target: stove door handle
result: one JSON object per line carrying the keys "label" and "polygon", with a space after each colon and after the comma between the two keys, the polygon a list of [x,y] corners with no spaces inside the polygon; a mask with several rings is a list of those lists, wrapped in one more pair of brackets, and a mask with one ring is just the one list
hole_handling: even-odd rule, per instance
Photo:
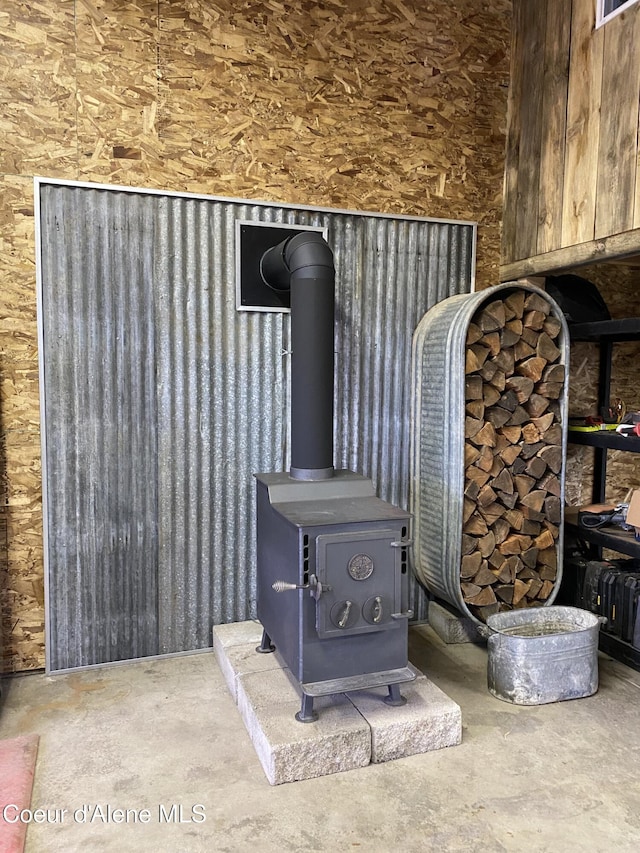
{"label": "stove door handle", "polygon": [[413,544],[413,539],[409,538],[405,539],[402,539],[390,542],[390,546],[394,548],[410,548]]}
{"label": "stove door handle", "polygon": [[414,614],[413,610],[409,609],[405,612],[393,613],[391,614],[391,618],[395,620],[404,619],[411,619]]}
{"label": "stove door handle", "polygon": [[332,587],[327,584],[322,584],[315,575],[311,575],[308,583],[302,585],[288,582],[282,580],[278,580],[271,584],[272,588],[276,593],[280,593],[288,591],[304,590],[311,589],[311,594],[317,601],[324,591],[331,591]]}
{"label": "stove door handle", "polygon": [[277,593],[281,593],[287,591],[291,591],[305,589],[309,589],[309,584],[301,585],[284,581],[282,580],[277,580],[271,585],[273,590]]}

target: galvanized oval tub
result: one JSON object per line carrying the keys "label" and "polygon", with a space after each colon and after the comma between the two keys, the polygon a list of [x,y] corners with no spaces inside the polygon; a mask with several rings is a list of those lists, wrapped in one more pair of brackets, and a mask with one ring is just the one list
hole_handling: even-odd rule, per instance
{"label": "galvanized oval tub", "polygon": [[598,690],[598,643],[599,631],[603,618],[582,609],[562,606],[553,606],[500,613],[489,617],[486,624],[477,628],[488,640],[488,666],[487,673],[488,689],[496,698],[519,705],[538,705],[590,696]]}
{"label": "galvanized oval tub", "polygon": [[[464,602],[460,585],[460,575],[465,471],[464,460],[465,430],[465,363],[467,330],[476,312],[490,301],[508,296],[514,290],[537,293],[549,303],[551,314],[561,322],[561,330],[555,342],[561,351],[559,362],[565,365],[565,373],[568,377],[569,335],[563,313],[555,301],[542,290],[532,285],[510,282],[474,293],[454,296],[441,301],[426,313],[414,332],[412,347],[412,389],[410,472],[410,504],[413,515],[413,570],[419,581],[437,598],[447,602],[477,623],[482,623]],[[565,389],[560,399],[560,420],[562,431],[561,518],[557,543],[557,572],[554,589],[545,604],[551,605],[557,594],[562,572],[562,548],[564,517],[564,471],[567,435],[567,398],[565,377]]]}

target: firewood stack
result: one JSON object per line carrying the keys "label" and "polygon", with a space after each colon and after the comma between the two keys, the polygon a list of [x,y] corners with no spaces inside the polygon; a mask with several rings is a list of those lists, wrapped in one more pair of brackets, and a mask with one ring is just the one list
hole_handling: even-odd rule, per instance
{"label": "firewood stack", "polygon": [[465,387],[465,480],[461,568],[461,590],[464,601],[475,616],[482,620],[499,611],[543,605],[554,588],[557,570],[557,545],[561,512],[562,440],[560,399],[564,391],[565,369],[557,342],[562,323],[550,313],[550,304],[538,294],[516,289],[503,298],[484,303],[469,324],[466,343]]}

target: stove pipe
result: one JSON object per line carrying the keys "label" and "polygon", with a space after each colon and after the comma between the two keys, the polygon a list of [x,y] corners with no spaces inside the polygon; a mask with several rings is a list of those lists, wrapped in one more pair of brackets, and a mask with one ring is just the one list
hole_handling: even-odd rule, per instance
{"label": "stove pipe", "polygon": [[332,251],[319,232],[305,231],[283,241],[265,252],[260,261],[261,276],[267,285],[278,291],[290,290],[292,355],[291,398],[291,463],[290,476],[295,479],[312,481],[328,479],[333,476],[333,438],[334,312],[335,270]]}

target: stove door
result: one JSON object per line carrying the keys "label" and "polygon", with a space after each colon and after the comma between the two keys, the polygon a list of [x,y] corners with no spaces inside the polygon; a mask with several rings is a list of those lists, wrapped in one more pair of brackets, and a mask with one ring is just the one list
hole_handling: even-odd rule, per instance
{"label": "stove door", "polygon": [[376,529],[364,531],[317,535],[316,551],[318,579],[322,586],[322,594],[317,598],[316,615],[316,629],[320,637],[334,637],[385,630],[395,627],[402,610],[401,529]]}

